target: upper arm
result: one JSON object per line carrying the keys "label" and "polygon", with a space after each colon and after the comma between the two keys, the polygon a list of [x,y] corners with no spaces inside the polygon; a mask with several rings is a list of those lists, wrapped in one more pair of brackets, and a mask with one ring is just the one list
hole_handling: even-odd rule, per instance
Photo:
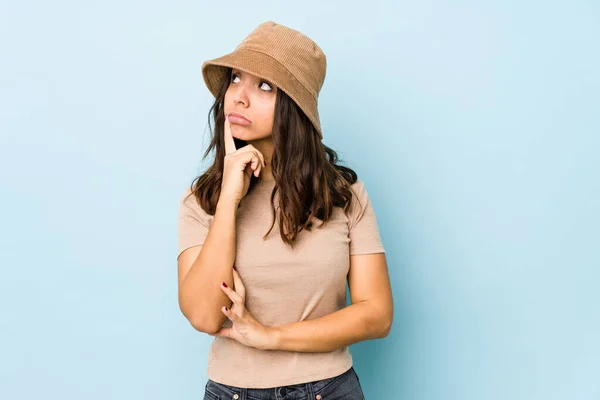
{"label": "upper arm", "polygon": [[184,280],[191,268],[194,262],[199,255],[202,247],[200,244],[196,246],[190,247],[182,251],[177,259],[178,269],[178,291],[180,295],[181,293],[182,285]]}
{"label": "upper arm", "polygon": [[193,264],[199,255],[210,228],[213,218],[214,217],[206,213],[198,203],[195,196],[191,192],[190,188],[187,188],[180,200],[178,213],[177,236],[178,293],[181,301],[183,283]]}
{"label": "upper arm", "polygon": [[362,181],[358,181],[352,186],[355,193],[349,213],[350,265],[348,276],[348,281],[352,303],[366,302],[373,307],[379,323],[385,327],[384,334],[388,332],[393,319],[393,302],[385,252],[380,236],[375,213],[365,186]]}
{"label": "upper arm", "polygon": [[200,205],[191,190],[187,188],[180,200],[178,213],[177,236],[178,247],[177,256],[178,261],[184,251],[195,246],[199,246],[203,245],[208,233],[214,217],[206,212]]}
{"label": "upper arm", "polygon": [[380,235],[376,216],[369,196],[365,185],[362,181],[358,180],[352,187],[353,194],[348,214],[348,235],[350,240],[349,247],[349,251],[350,255],[381,253],[385,253],[385,251]]}
{"label": "upper arm", "polygon": [[348,282],[351,299],[352,304],[363,302],[368,302],[375,310],[378,316],[384,321],[387,328],[385,333],[388,333],[393,320],[393,300],[385,253],[376,253],[372,254],[350,255],[350,269],[348,275]]}

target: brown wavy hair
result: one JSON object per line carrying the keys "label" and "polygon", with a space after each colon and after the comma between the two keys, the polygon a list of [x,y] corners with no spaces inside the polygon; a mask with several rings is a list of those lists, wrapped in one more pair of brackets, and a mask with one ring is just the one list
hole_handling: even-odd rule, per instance
{"label": "brown wavy hair", "polygon": [[[351,185],[357,181],[357,173],[350,168],[339,164],[337,152],[323,144],[314,126],[305,114],[287,94],[278,88],[276,96],[272,137],[274,148],[271,164],[275,185],[270,197],[273,219],[270,229],[262,238],[267,237],[274,227],[276,210],[275,196],[278,192],[279,228],[282,240],[293,247],[293,243],[302,229],[312,230],[311,218],[316,217],[325,224],[332,215],[333,207],[341,207],[347,214],[352,197]],[[223,173],[225,152],[224,139],[224,98],[231,79],[231,69],[229,67],[227,77],[209,112],[208,123],[211,133],[211,141],[202,158],[203,161],[214,148],[216,152],[213,164],[202,174],[192,181],[190,189],[204,211],[211,215],[215,214],[220,192]],[[249,144],[245,141],[234,137],[235,144],[238,149]],[[249,194],[258,179],[252,174],[248,190]],[[214,129],[210,123],[214,119]]]}

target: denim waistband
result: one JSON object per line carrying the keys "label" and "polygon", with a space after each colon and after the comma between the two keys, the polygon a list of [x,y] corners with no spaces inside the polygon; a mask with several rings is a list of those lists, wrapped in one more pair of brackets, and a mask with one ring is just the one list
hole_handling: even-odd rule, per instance
{"label": "denim waistband", "polygon": [[[205,388],[205,400],[321,400],[326,400],[335,393],[336,398],[343,398],[349,400],[364,400],[364,395],[361,388],[358,377],[353,367],[348,370],[337,376],[316,381],[298,384],[269,388],[244,388],[227,385],[216,382],[209,379]],[[341,393],[343,396],[339,397]]]}

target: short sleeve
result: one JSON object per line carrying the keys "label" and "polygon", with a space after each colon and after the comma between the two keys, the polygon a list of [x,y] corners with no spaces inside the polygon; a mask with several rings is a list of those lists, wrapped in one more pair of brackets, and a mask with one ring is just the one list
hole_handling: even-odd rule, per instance
{"label": "short sleeve", "polygon": [[349,220],[350,255],[360,254],[385,253],[385,250],[381,240],[376,217],[365,186],[362,181],[358,180],[351,187],[354,193],[348,216]]}
{"label": "short sleeve", "polygon": [[177,233],[178,241],[178,245],[177,260],[182,252],[190,247],[203,245],[214,217],[205,212],[198,203],[195,197],[188,188],[182,196],[179,203],[178,224],[178,229]]}

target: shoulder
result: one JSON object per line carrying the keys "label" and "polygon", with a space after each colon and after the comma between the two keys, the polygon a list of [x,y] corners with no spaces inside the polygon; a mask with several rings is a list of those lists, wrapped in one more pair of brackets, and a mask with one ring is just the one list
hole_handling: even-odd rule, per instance
{"label": "shoulder", "polygon": [[352,189],[355,194],[359,195],[366,191],[366,187],[364,182],[360,179],[357,178],[356,182],[350,185]]}
{"label": "shoulder", "polygon": [[358,203],[362,203],[363,201],[368,199],[368,194],[367,190],[366,185],[363,181],[357,178],[356,182],[350,185],[351,191],[352,189],[353,194],[352,203],[356,202],[358,199]]}
{"label": "shoulder", "polygon": [[189,186],[188,186],[181,193],[179,202],[180,208],[185,208],[190,209],[201,208],[197,201],[196,197]]}
{"label": "shoulder", "polygon": [[349,220],[352,222],[360,219],[366,208],[370,204],[367,191],[364,181],[357,179],[354,183],[350,184],[350,188],[352,193],[352,197],[348,205]]}
{"label": "shoulder", "polygon": [[182,191],[179,202],[179,214],[180,218],[187,218],[191,217],[201,222],[209,224],[211,223],[214,216],[209,214],[203,209],[198,200],[195,194],[189,186]]}
{"label": "shoulder", "polygon": [[191,188],[188,186],[186,186],[184,190],[180,192],[180,203],[184,203],[186,202],[188,197],[192,194]]}

